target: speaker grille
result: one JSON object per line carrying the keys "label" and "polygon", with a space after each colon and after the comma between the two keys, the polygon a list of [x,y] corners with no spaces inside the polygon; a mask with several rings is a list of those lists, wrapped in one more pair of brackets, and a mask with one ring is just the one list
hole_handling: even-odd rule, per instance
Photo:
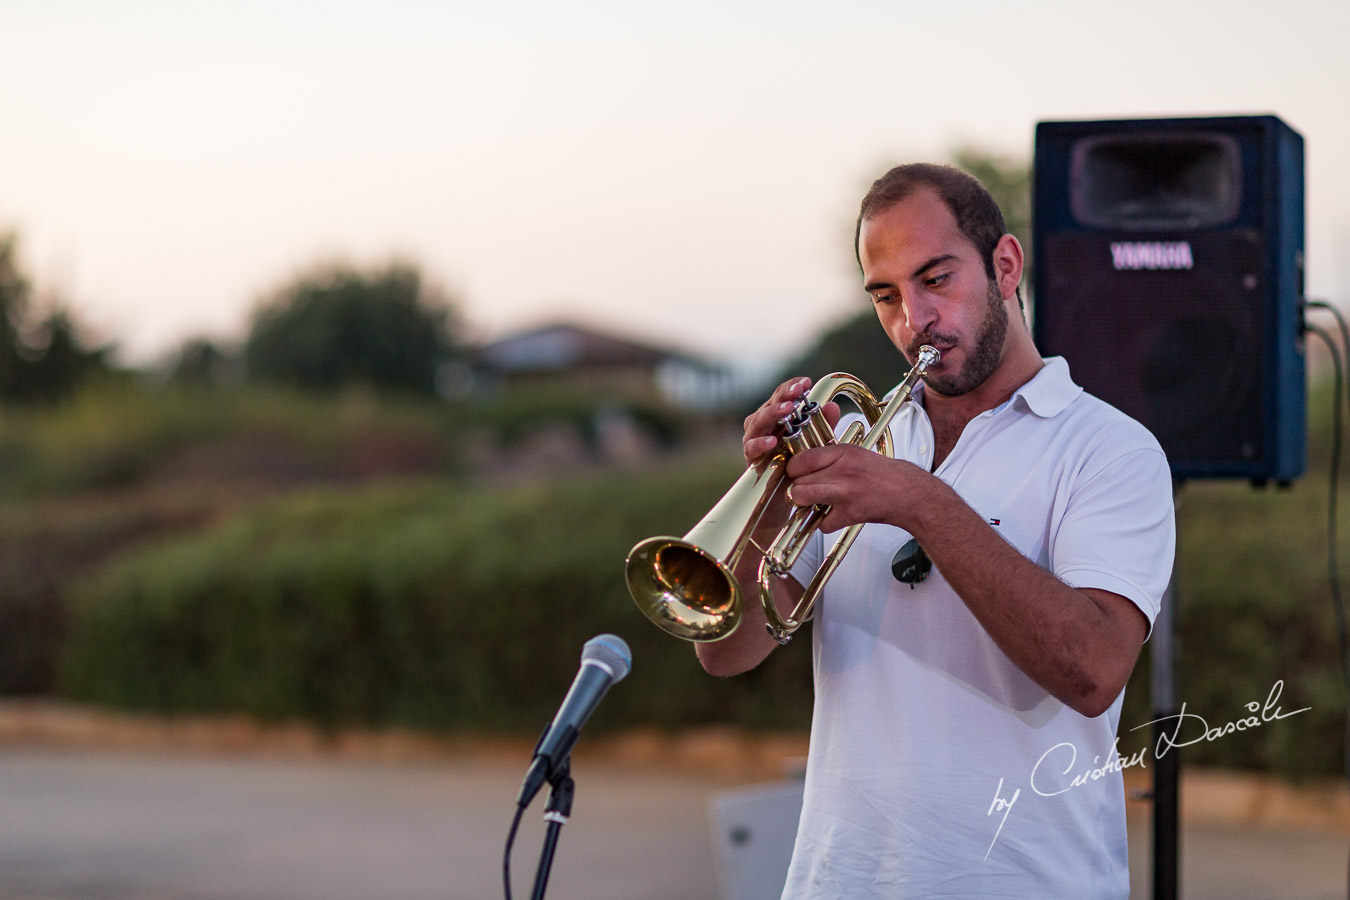
{"label": "speaker grille", "polygon": [[1138,233],[1065,233],[1046,236],[1041,248],[1046,286],[1055,298],[1055,314],[1039,328],[1042,351],[1067,357],[1075,382],[1148,426],[1166,451],[1175,471],[1184,472],[1192,463],[1211,469],[1216,461],[1229,461],[1236,467],[1250,466],[1264,457],[1261,389],[1266,366],[1259,298],[1264,247],[1258,231],[1236,230],[1191,233],[1185,241],[1141,241]]}

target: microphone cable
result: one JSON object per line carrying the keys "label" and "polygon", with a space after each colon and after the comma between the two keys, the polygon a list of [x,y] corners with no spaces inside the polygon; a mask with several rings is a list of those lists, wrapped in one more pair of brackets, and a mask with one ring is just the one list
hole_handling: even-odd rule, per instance
{"label": "microphone cable", "polygon": [[510,866],[512,849],[526,806],[518,804],[516,808],[508,834],[505,846],[503,865],[504,891],[505,900],[512,900]]}

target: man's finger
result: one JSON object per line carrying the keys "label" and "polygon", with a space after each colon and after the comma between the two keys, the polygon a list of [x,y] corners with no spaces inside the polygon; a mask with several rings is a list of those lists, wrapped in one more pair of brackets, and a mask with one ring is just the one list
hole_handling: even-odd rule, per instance
{"label": "man's finger", "polygon": [[845,450],[846,445],[828,445],[828,446],[809,449],[793,454],[788,463],[786,474],[793,479],[799,479],[826,468],[835,463]]}

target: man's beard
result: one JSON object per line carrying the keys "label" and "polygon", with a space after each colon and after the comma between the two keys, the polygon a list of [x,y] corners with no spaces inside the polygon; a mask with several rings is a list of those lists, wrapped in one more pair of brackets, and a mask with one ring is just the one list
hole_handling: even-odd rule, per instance
{"label": "man's beard", "polygon": [[[947,396],[959,396],[974,390],[992,374],[1001,360],[1008,327],[1008,314],[996,282],[991,279],[987,296],[986,315],[973,342],[965,346],[966,354],[965,364],[960,370],[943,374],[935,373],[925,376],[926,389]],[[912,339],[908,355],[911,360],[917,358],[918,348],[924,344],[961,345],[956,336],[933,332],[925,332]]]}

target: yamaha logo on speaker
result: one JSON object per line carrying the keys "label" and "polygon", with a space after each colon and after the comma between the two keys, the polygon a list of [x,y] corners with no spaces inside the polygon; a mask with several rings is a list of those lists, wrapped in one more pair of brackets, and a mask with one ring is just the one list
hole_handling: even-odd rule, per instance
{"label": "yamaha logo on speaker", "polygon": [[1114,267],[1116,271],[1155,270],[1189,270],[1195,268],[1190,243],[1185,241],[1178,242],[1112,242],[1110,246]]}

